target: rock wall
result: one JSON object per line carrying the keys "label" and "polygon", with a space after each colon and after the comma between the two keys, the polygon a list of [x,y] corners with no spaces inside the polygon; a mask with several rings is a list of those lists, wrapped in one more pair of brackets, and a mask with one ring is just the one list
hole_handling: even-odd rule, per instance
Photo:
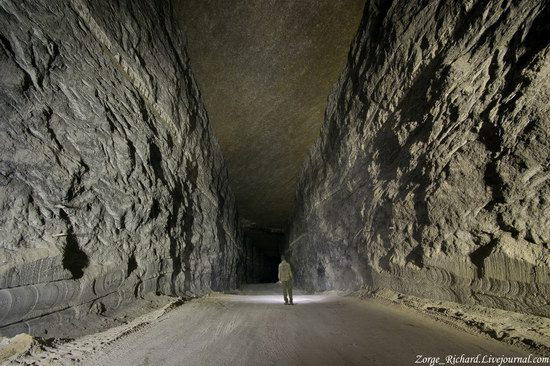
{"label": "rock wall", "polygon": [[212,134],[197,86],[189,69],[184,37],[177,27],[169,1],[47,0],[19,1],[0,1],[0,231],[0,333],[7,335],[24,331],[40,336],[49,324],[77,318],[90,312],[119,307],[149,292],[176,295],[195,295],[236,286],[243,248],[232,194],[228,186],[227,172],[217,143]]}
{"label": "rock wall", "polygon": [[320,139],[312,149],[304,165],[296,197],[296,208],[290,227],[288,251],[300,285],[315,290],[367,287],[386,288],[423,297],[484,305],[550,316],[550,60],[550,4],[546,1],[380,1],[367,1],[363,19],[351,49],[347,65],[329,99]]}

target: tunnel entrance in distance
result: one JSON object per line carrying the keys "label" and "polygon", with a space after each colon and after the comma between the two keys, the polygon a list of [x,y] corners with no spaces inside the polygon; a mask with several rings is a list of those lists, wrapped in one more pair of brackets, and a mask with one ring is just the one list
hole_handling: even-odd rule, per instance
{"label": "tunnel entrance in distance", "polygon": [[244,228],[245,260],[245,282],[249,284],[258,283],[273,283],[278,281],[278,265],[280,262],[280,248],[285,238],[284,232],[275,231],[263,228]]}

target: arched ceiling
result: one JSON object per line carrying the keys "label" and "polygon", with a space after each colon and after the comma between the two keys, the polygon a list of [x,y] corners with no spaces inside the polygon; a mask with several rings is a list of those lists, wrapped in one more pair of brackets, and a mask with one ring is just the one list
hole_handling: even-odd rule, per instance
{"label": "arched ceiling", "polygon": [[183,29],[187,35],[191,64],[198,83],[215,133],[219,141],[228,166],[231,186],[236,195],[238,209],[242,219],[264,227],[285,228],[292,210],[297,180],[305,155],[318,136],[324,113],[326,99],[345,64],[348,51],[362,14],[365,0],[175,0],[175,6]]}

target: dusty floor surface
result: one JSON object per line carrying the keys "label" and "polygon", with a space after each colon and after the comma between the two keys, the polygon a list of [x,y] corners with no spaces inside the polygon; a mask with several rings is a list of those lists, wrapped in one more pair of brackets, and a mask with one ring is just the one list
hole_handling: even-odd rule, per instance
{"label": "dusty floor surface", "polygon": [[440,357],[439,363],[446,364],[445,356],[504,356],[526,356],[530,352],[489,338],[467,333],[406,307],[385,304],[376,299],[360,299],[356,297],[342,297],[335,294],[295,295],[295,306],[284,306],[278,285],[252,285],[237,294],[215,294],[177,306],[173,304],[140,317],[129,323],[103,332],[51,347],[38,347],[12,364],[56,365],[60,364],[107,365],[412,365],[419,361],[423,364],[432,366],[429,357]]}
{"label": "dusty floor surface", "polygon": [[451,325],[472,333],[479,334],[543,355],[550,355],[550,318],[497,309],[476,305],[461,304],[453,302],[426,299],[394,292],[386,289],[373,291],[363,290],[353,292],[351,296],[372,301],[374,298],[383,302],[410,308]]}

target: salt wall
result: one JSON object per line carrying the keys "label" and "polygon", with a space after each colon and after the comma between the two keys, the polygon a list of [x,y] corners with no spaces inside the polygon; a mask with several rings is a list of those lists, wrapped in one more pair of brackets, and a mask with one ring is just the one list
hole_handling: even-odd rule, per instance
{"label": "salt wall", "polygon": [[236,287],[243,248],[233,197],[228,185],[227,172],[217,143],[213,136],[199,92],[190,70],[184,37],[178,28],[169,1],[47,0],[19,1],[3,0],[0,5],[0,332],[5,335],[26,331],[39,336],[51,324],[122,306],[149,292],[173,295],[200,295],[209,291]]}
{"label": "salt wall", "polygon": [[329,99],[321,136],[304,163],[296,196],[296,208],[291,224],[288,252],[299,284],[311,290],[370,288],[385,288],[422,297],[482,305],[550,316],[550,60],[550,4],[545,1],[380,1],[367,1],[363,19],[350,51],[347,65]]}

